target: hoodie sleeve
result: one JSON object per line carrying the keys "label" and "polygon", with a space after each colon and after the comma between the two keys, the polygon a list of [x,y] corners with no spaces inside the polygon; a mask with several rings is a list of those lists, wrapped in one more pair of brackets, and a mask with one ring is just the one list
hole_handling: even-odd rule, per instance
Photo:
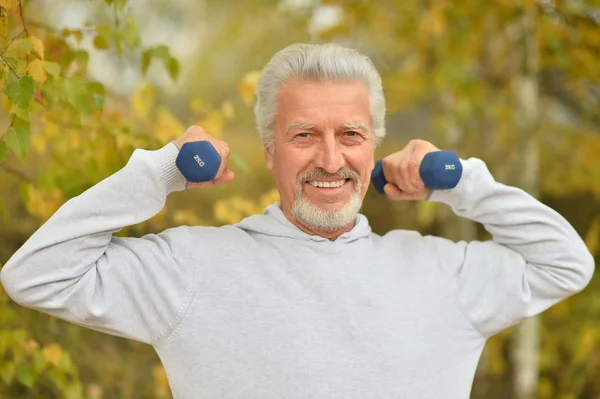
{"label": "hoodie sleeve", "polygon": [[463,161],[463,175],[457,187],[451,190],[433,192],[428,200],[448,204],[456,215],[481,223],[492,236],[492,240],[454,243],[445,239],[429,237],[441,263],[455,278],[459,299],[475,327],[485,336],[490,336],[525,319],[538,314],[560,301],[584,289],[592,278],[594,267],[594,259],[576,231],[562,216],[521,189],[504,185],[495,181],[482,160],[471,158]]}
{"label": "hoodie sleeve", "polygon": [[121,238],[113,235],[124,227],[148,220],[163,208],[168,194],[185,189],[185,179],[176,168],[175,161],[178,150],[172,143],[164,147],[155,151],[135,150],[125,167],[76,197],[69,200],[50,217],[7,262],[1,271],[1,281],[8,294],[16,303],[86,327],[119,336],[153,344],[169,333],[184,313],[191,296],[194,277],[190,259],[191,238],[184,227],[170,229],[158,234],[149,234],[139,238]]}

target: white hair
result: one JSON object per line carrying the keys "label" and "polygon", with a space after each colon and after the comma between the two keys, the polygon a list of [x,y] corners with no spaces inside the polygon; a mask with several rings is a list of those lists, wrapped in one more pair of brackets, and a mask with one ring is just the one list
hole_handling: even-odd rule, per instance
{"label": "white hair", "polygon": [[375,143],[379,144],[385,135],[385,116],[386,108],[384,95],[382,87],[381,77],[368,57],[355,50],[334,44],[306,44],[300,43],[291,45],[281,50],[274,55],[264,68],[259,79],[256,91],[257,98],[254,110],[258,131],[265,146],[272,149],[274,137],[274,120],[277,113],[277,100],[279,91],[283,84],[292,79],[299,79],[333,81],[363,81],[367,86],[369,91],[370,111],[374,129]]}

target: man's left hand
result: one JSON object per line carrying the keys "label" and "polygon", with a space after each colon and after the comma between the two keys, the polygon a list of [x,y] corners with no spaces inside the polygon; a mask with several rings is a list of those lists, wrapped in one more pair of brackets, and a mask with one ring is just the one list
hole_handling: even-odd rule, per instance
{"label": "man's left hand", "polygon": [[419,169],[422,161],[426,154],[430,152],[439,151],[439,149],[432,144],[425,140],[411,140],[405,148],[384,158],[382,162],[382,168],[388,184],[385,185],[384,190],[390,200],[423,200],[429,197],[430,190],[426,188],[420,176]]}

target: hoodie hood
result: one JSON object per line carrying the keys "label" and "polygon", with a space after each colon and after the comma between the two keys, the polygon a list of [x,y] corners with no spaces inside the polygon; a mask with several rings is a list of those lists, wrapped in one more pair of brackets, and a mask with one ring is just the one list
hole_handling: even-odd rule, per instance
{"label": "hoodie hood", "polygon": [[[303,231],[287,219],[280,206],[280,202],[275,202],[265,208],[263,214],[252,215],[233,225],[245,231],[278,237],[284,237],[304,240],[317,241],[330,241],[326,238],[318,235],[312,235]],[[354,228],[338,237],[334,242],[341,243],[348,243],[366,237],[370,236],[372,230],[365,215],[358,213]]]}

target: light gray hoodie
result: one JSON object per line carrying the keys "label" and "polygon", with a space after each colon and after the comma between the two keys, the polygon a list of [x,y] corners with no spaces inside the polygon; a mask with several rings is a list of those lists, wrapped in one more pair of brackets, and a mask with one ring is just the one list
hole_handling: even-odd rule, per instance
{"label": "light gray hoodie", "polygon": [[457,215],[482,223],[493,236],[493,242],[454,242],[438,237],[424,236],[414,231],[394,230],[382,236],[374,234],[362,214],[353,230],[332,241],[302,232],[285,218],[278,204],[270,205],[262,215],[251,216],[236,225],[220,227],[181,226],[139,238],[119,238],[112,235],[123,227],[147,220],[163,208],[168,193],[184,190],[185,180],[174,164],[178,150],[172,143],[156,151],[136,150],[124,168],[63,205],[10,259],[0,274],[5,289],[17,303],[96,330],[148,343],[154,347],[163,362],[175,399],[210,398],[317,399],[423,398],[468,399],[476,366],[487,338],[523,319],[538,314],[559,301],[582,290],[593,277],[594,260],[576,232],[564,218],[523,191],[495,182],[481,159],[462,160],[464,175],[455,190],[434,192],[430,200],[448,204]]}

